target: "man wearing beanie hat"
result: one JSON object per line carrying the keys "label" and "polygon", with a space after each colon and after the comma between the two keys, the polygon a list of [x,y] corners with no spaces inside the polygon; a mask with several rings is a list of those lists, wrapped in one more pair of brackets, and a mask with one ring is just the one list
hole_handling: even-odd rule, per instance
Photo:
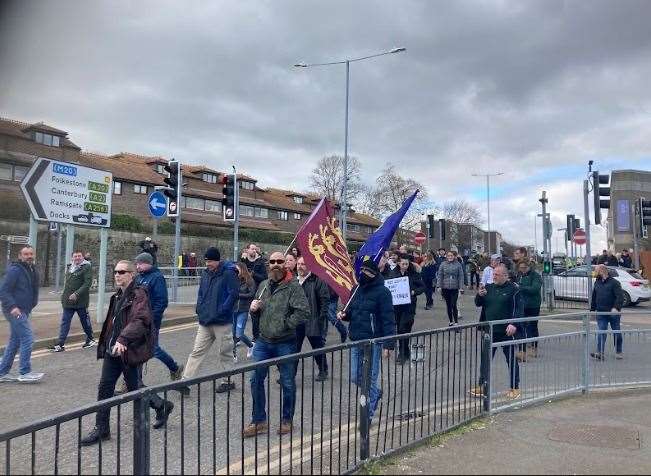
{"label": "man wearing beanie hat", "polygon": [[[138,274],[136,278],[136,285],[144,287],[148,290],[153,317],[153,323],[156,329],[157,336],[161,326],[164,312],[168,305],[168,293],[165,279],[161,272],[153,263],[153,257],[148,253],[144,252],[135,257],[135,263]],[[180,379],[183,370],[183,366],[179,366],[175,360],[161,347],[157,337],[153,355],[169,369],[171,381]]]}
{"label": "man wearing beanie hat", "polygon": [[[384,279],[376,263],[371,259],[367,259],[361,266],[359,281],[359,286],[350,303],[345,313],[341,311],[338,315],[339,320],[349,321],[349,337],[351,341],[355,341],[396,335],[396,326],[391,292],[384,286]],[[377,383],[380,370],[380,360],[382,352],[388,358],[394,346],[394,341],[384,341],[382,344],[373,344],[371,363],[371,379],[369,391],[369,421],[373,417],[381,395],[381,391]],[[352,347],[351,352],[351,361],[350,365],[351,381],[358,386],[362,385],[363,351],[362,347]]]}
{"label": "man wearing beanie hat", "polygon": [[[215,341],[218,347],[217,371],[225,369],[225,363],[228,358],[225,347],[233,342],[231,337],[233,309],[239,298],[239,281],[236,267],[232,261],[222,261],[219,250],[215,247],[209,247],[204,254],[206,267],[201,276],[196,305],[196,311],[199,323],[193,349],[188,358],[183,375],[183,379],[188,379],[195,376],[203,359]],[[220,393],[229,391],[235,388],[235,384],[222,381],[216,390]],[[185,388],[184,392],[189,394],[189,389]]]}

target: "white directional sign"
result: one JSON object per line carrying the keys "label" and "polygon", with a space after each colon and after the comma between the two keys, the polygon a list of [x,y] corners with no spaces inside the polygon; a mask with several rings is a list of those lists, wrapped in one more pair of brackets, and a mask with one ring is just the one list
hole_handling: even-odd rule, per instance
{"label": "white directional sign", "polygon": [[33,215],[36,220],[101,227],[110,227],[112,190],[112,173],[46,158],[39,158],[22,181],[21,188]]}

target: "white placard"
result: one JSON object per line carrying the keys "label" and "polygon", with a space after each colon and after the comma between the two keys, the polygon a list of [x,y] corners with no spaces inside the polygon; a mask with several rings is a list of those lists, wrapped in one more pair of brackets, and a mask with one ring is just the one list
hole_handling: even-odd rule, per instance
{"label": "white placard", "polygon": [[401,278],[385,279],[385,286],[390,290],[392,295],[393,305],[411,304],[411,294],[409,284],[409,277],[399,277]]}
{"label": "white placard", "polygon": [[35,219],[44,221],[101,227],[110,227],[112,191],[112,173],[52,159],[39,158],[22,181],[21,187]]}

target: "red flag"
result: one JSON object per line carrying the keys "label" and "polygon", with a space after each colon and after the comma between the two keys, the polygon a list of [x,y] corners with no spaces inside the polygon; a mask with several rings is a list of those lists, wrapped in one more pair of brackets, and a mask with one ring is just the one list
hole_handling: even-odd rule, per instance
{"label": "red flag", "polygon": [[333,217],[330,204],[327,199],[323,198],[299,231],[296,238],[296,244],[309,270],[324,281],[334,290],[344,303],[348,302],[352,290],[357,283],[353,267],[342,234]]}

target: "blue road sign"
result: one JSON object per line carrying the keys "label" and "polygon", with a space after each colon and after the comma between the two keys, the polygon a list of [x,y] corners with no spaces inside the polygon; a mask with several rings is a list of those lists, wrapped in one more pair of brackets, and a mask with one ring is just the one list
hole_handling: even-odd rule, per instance
{"label": "blue road sign", "polygon": [[149,195],[148,201],[148,205],[150,213],[153,217],[158,218],[165,216],[167,209],[167,200],[164,194],[159,191],[155,191]]}

